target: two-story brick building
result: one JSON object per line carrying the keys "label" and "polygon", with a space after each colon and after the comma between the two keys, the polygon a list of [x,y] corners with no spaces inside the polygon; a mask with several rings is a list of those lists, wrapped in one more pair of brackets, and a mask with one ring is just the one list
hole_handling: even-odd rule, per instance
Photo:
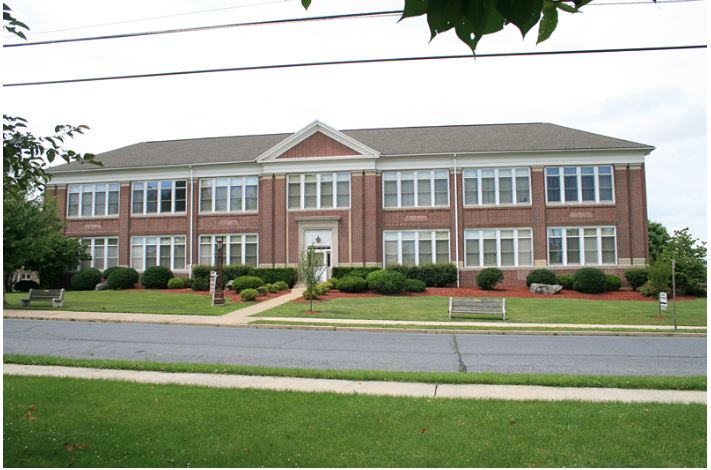
{"label": "two-story brick building", "polygon": [[340,131],[318,121],[293,134],[252,135],[140,143],[97,155],[103,166],[72,164],[55,167],[48,191],[56,196],[67,236],[81,238],[94,259],[86,264],[102,269],[114,265],[129,265],[140,271],[154,264],[170,267],[176,274],[189,275],[191,265],[214,263],[215,238],[224,236],[226,263],[272,267],[293,266],[304,246],[315,244],[327,266],[374,266],[452,262],[458,266],[461,286],[473,286],[477,270],[496,265],[505,272],[506,285],[521,285],[532,268],[547,267],[558,272],[574,271],[581,266],[595,266],[616,274],[630,266],[647,264],[647,219],[644,159],[655,147],[545,123],[365,129]]}

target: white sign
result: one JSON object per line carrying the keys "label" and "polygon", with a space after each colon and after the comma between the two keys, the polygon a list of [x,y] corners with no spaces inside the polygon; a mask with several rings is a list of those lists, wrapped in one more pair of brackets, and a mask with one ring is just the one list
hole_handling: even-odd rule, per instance
{"label": "white sign", "polygon": [[211,271],[210,274],[210,292],[214,297],[216,286],[217,272],[215,271]]}
{"label": "white sign", "polygon": [[659,295],[659,299],[660,307],[662,311],[667,311],[668,307],[667,297],[667,293],[665,292],[660,292]]}

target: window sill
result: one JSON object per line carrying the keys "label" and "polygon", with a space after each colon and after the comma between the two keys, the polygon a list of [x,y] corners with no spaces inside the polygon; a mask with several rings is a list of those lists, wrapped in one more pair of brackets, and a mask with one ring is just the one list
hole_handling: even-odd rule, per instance
{"label": "window sill", "polygon": [[548,263],[547,267],[552,268],[569,268],[573,269],[592,268],[618,267],[619,265],[616,261],[615,263],[599,264],[588,264],[584,265],[578,264],[568,264],[564,265],[560,264],[552,264]]}
{"label": "window sill", "polygon": [[349,207],[325,208],[302,208],[304,209],[296,208],[289,208],[288,207],[287,212],[294,212],[299,213],[297,212],[329,211],[347,211],[351,209],[350,205]]}
{"label": "window sill", "polygon": [[517,266],[467,266],[460,268],[460,271],[478,271],[489,268],[495,268],[499,269],[503,271],[513,271],[521,269],[535,269],[535,266],[531,265],[521,265]]}
{"label": "window sill", "polygon": [[416,211],[421,210],[419,211],[430,210],[450,210],[450,206],[408,206],[404,207],[383,207],[382,210],[385,211]]}
{"label": "window sill", "polygon": [[252,215],[258,215],[260,211],[256,210],[250,210],[248,211],[228,211],[202,212],[198,212],[198,216],[202,217],[221,216],[223,217],[228,216]]}
{"label": "window sill", "polygon": [[575,203],[571,202],[561,203],[554,203],[546,202],[546,208],[569,208],[592,207],[613,207],[617,206],[615,202],[603,202],[597,203],[593,202]]}
{"label": "window sill", "polygon": [[145,218],[168,217],[186,217],[188,213],[187,212],[173,213],[158,213],[140,214],[136,214],[132,213],[129,217],[136,218]]}
{"label": "window sill", "polygon": [[104,216],[67,216],[65,220],[70,221],[80,221],[101,220],[108,220],[119,219],[120,217],[117,213],[116,215]]}
{"label": "window sill", "polygon": [[501,209],[524,208],[531,208],[533,204],[529,203],[522,203],[520,204],[493,204],[471,205],[463,205],[462,207],[465,209]]}

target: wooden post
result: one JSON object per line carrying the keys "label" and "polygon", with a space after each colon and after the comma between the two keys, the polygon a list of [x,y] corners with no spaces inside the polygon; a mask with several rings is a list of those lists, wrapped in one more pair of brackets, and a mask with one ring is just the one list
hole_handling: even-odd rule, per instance
{"label": "wooden post", "polygon": [[225,301],[223,288],[222,277],[223,251],[224,241],[223,237],[216,237],[216,251],[215,249],[216,257],[216,273],[217,273],[215,285],[215,292],[213,298],[213,305],[224,305]]}

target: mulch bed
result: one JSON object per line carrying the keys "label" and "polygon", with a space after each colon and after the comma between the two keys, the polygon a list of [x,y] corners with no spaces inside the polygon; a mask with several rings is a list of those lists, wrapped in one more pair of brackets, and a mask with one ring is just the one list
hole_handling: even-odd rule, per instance
{"label": "mulch bed", "polygon": [[[209,296],[212,294],[208,291],[194,291],[188,287],[184,289],[161,289],[158,291],[169,293],[186,294],[205,295]],[[266,295],[261,295],[257,297],[256,302],[259,302],[267,300],[278,297],[288,292],[288,291],[277,293],[270,293]],[[224,290],[224,297],[230,299],[235,302],[240,302],[241,300],[240,296],[235,291],[231,290]]]}
{"label": "mulch bed", "polygon": [[[599,294],[586,294],[570,290],[565,290],[553,295],[546,295],[532,294],[526,287],[514,288],[504,288],[492,290],[485,290],[474,288],[439,288],[431,287],[420,293],[403,293],[392,297],[442,296],[447,297],[495,297],[518,298],[540,298],[573,299],[606,300],[646,301],[657,302],[657,297],[644,297],[638,291],[624,290]],[[383,295],[374,292],[348,293],[332,290],[328,294],[319,297],[319,300],[329,300],[339,298],[368,298],[383,297]],[[679,301],[696,299],[698,297],[678,295],[676,299]],[[307,303],[306,299],[299,299],[294,302]]]}

